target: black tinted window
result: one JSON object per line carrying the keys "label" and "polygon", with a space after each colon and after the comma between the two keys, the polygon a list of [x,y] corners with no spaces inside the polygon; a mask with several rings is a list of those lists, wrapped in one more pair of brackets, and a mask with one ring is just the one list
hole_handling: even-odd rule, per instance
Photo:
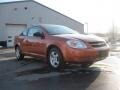
{"label": "black tinted window", "polygon": [[64,34],[78,34],[78,32],[71,29],[67,27],[58,25],[43,25],[43,26],[47,31],[50,35]]}
{"label": "black tinted window", "polygon": [[28,36],[34,36],[34,34],[38,32],[42,33],[42,31],[40,27],[32,27],[34,28],[30,28],[28,34]]}

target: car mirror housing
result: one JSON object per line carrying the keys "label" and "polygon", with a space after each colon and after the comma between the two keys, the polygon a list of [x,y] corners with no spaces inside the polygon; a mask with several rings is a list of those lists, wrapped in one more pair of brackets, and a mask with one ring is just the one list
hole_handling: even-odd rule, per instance
{"label": "car mirror housing", "polygon": [[40,37],[43,39],[45,38],[45,36],[43,32],[42,32]]}

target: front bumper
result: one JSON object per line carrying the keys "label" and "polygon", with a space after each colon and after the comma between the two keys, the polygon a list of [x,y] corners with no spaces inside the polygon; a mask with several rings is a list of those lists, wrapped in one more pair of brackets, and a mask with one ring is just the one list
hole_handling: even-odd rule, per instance
{"label": "front bumper", "polygon": [[67,47],[67,48],[64,55],[64,61],[67,62],[82,63],[90,62],[94,62],[105,59],[108,55],[109,53],[109,47],[94,48],[86,49],[76,49]]}

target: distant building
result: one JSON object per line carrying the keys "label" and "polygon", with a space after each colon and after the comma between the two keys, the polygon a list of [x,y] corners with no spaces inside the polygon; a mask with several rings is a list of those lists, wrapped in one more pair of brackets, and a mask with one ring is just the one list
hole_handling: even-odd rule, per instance
{"label": "distant building", "polygon": [[81,23],[66,16],[58,12],[43,5],[35,1],[31,0],[27,1],[20,1],[10,2],[0,3],[0,47],[1,45],[9,47],[13,47],[14,43],[14,36],[18,35],[19,34],[24,30],[33,25],[37,25],[41,23],[48,24],[55,24],[64,25],[69,27],[82,33],[84,33],[84,25]]}

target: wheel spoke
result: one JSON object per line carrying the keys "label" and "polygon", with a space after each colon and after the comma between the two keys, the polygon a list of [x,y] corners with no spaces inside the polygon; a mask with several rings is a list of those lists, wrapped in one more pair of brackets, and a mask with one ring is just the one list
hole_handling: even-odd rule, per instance
{"label": "wheel spoke", "polygon": [[20,53],[17,47],[16,52],[16,56],[19,57],[20,55]]}
{"label": "wheel spoke", "polygon": [[58,58],[59,56],[57,52],[53,51],[50,53],[50,62],[53,67],[58,67],[59,66],[59,62]]}

